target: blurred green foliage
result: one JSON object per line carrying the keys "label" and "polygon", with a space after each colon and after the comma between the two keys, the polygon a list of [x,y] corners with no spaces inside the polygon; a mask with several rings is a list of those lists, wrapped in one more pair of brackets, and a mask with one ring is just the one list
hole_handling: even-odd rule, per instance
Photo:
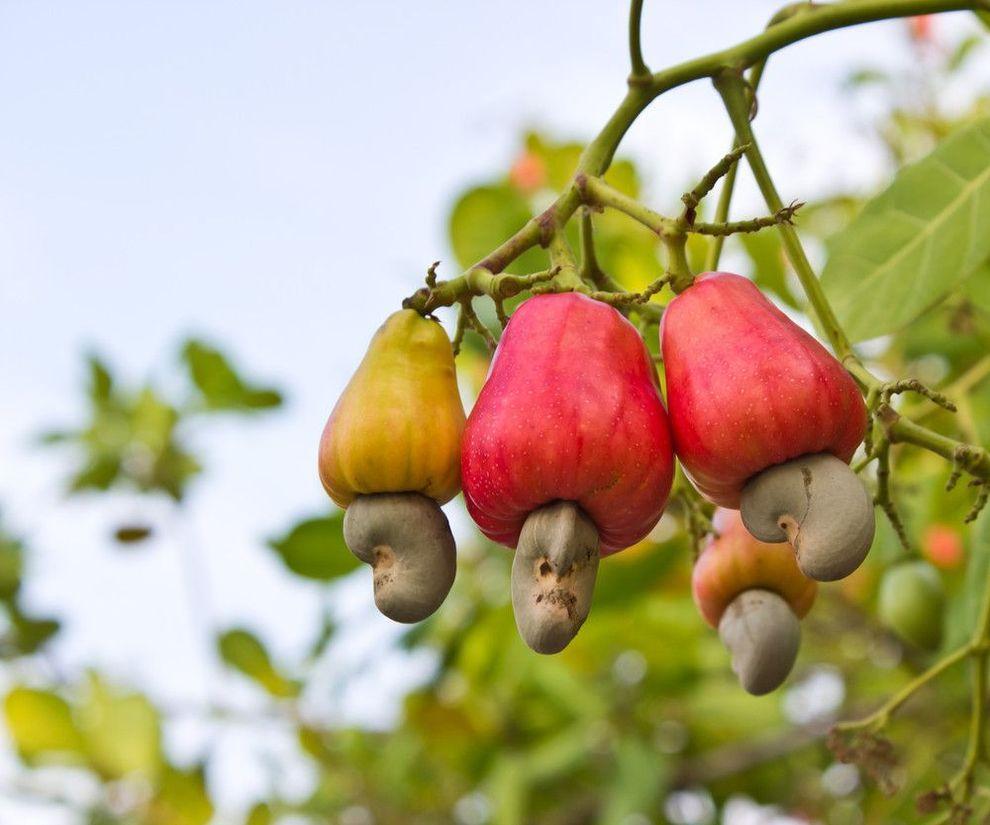
{"label": "blurred green foliage", "polygon": [[[895,496],[914,544],[904,549],[884,520],[866,565],[843,583],[825,586],[804,627],[799,665],[785,690],[757,699],[739,689],[717,635],[699,618],[690,597],[691,550],[674,507],[651,538],[602,563],[591,618],[567,650],[553,658],[534,655],[517,638],[508,598],[509,552],[475,536],[460,546],[458,578],[445,606],[430,620],[402,632],[401,647],[434,657],[433,674],[405,697],[396,726],[385,731],[311,720],[304,707],[317,665],[335,653],[336,626],[332,614],[313,631],[314,645],[296,662],[272,656],[262,634],[240,626],[219,631],[215,643],[216,659],[258,696],[260,727],[273,717],[291,730],[316,779],[311,794],[287,798],[261,786],[251,807],[214,821],[412,825],[713,823],[733,800],[750,799],[800,820],[842,825],[917,822],[914,797],[939,785],[959,763],[967,728],[969,687],[964,667],[950,673],[908,705],[890,732],[899,761],[887,777],[900,791],[888,798],[856,767],[838,765],[822,741],[833,720],[862,715],[939,655],[913,646],[875,619],[879,582],[888,567],[922,555],[938,567],[948,606],[942,616],[942,653],[960,644],[971,630],[990,570],[990,516],[962,528],[971,493],[964,488],[944,492],[951,467],[931,454],[907,449],[896,454]],[[27,773],[54,764],[95,779],[101,790],[96,802],[77,812],[88,825],[204,825],[216,815],[203,762],[175,764],[164,743],[172,717],[137,691],[110,684],[96,673],[53,679],[38,656],[59,628],[57,620],[25,617],[19,600],[26,546],[0,530],[0,601],[6,619],[0,653],[13,667],[2,711],[6,729]],[[87,419],[79,428],[48,433],[44,441],[71,449],[77,461],[67,485],[73,494],[127,489],[164,497],[181,507],[202,469],[188,426],[204,414],[246,415],[279,407],[281,393],[244,377],[214,346],[194,339],[181,346],[182,383],[171,395],[149,384],[128,389],[97,356],[88,358]],[[990,438],[990,275],[986,262],[962,273],[945,250],[930,250],[923,294],[907,309],[871,292],[885,328],[871,315],[855,337],[892,332],[872,354],[876,369],[946,387],[961,409],[954,417],[924,401],[902,402],[943,432],[988,445]],[[953,45],[912,41],[912,54],[925,68],[893,75],[867,66],[849,75],[850,95],[879,90],[888,104],[875,129],[895,168],[936,151],[923,186],[900,177],[887,197],[862,210],[863,193],[837,193],[801,209],[798,226],[813,240],[855,250],[871,244],[870,214],[904,198],[937,212],[921,190],[957,157],[936,146],[987,112],[982,97],[962,116],[939,109],[940,94],[984,42],[968,35]],[[582,147],[530,132],[509,170],[462,193],[449,218],[450,244],[458,267],[470,266],[538,212],[568,181]],[[289,573],[331,587],[348,575],[371,578],[344,547],[340,511],[302,519],[267,544]],[[659,273],[658,239],[619,214],[593,215],[600,267],[628,289],[641,289]],[[727,249],[761,287],[797,314],[804,304],[775,232],[730,239]],[[477,394],[487,372],[487,353],[474,337],[462,350],[457,363],[466,394]],[[606,178],[632,197],[643,195],[635,166],[620,158]],[[117,542],[138,544],[155,529],[152,520],[120,525]],[[834,263],[824,282],[840,297],[850,288],[851,271]],[[548,265],[542,250],[521,257],[513,271],[533,271]],[[926,538],[933,526],[959,553],[947,555]],[[695,238],[690,251],[694,266],[703,260],[707,242]],[[976,229],[965,238],[969,254],[987,240]],[[47,801],[70,809],[80,803],[58,797]],[[223,725],[225,707],[206,709]]]}

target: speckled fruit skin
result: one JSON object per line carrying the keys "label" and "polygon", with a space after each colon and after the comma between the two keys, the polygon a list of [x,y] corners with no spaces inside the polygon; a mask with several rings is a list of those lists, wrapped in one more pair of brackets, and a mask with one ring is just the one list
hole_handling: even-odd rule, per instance
{"label": "speckled fruit skin", "polygon": [[457,387],[454,358],[450,342],[442,326],[412,310],[401,310],[390,315],[372,338],[367,353],[328,418],[320,441],[318,465],[322,484],[335,503],[346,508],[358,495],[377,493],[418,492],[442,504],[454,497],[460,488],[460,438],[466,420]]}
{"label": "speckled fruit skin", "polygon": [[742,488],[751,477],[770,466],[808,454],[830,452],[848,463],[864,436],[867,418],[864,402],[853,379],[825,348],[772,305],[752,282],[733,273],[706,273],[667,306],[661,323],[661,342],[668,389],[668,404],[676,453],[696,487],[710,500],[723,507],[738,508]]}
{"label": "speckled fruit skin", "polygon": [[799,619],[807,614],[814,602],[817,592],[817,582],[805,576],[799,568],[792,548],[786,543],[769,544],[758,541],[748,533],[737,510],[718,509],[713,522],[719,537],[710,539],[694,566],[692,577],[692,590],[695,603],[704,618],[713,628],[717,628],[726,608],[742,592],[756,588],[773,591],[786,601]]}
{"label": "speckled fruit skin", "polygon": [[669,493],[674,469],[669,426],[652,361],[635,328],[613,308],[579,294],[536,295],[521,304],[511,317],[494,356],[489,375],[466,426],[463,439],[461,473],[467,507],[478,526],[490,539],[515,548],[524,520],[535,509],[554,500],[574,500],[594,522],[600,534],[602,556],[624,549],[643,538],[659,520]]}

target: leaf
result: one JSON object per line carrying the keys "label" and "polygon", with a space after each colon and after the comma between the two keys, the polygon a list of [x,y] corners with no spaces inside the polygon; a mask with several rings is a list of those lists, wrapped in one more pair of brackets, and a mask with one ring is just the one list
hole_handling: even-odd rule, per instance
{"label": "leaf", "polygon": [[305,520],[297,524],[283,538],[270,540],[269,544],[281,557],[286,566],[293,572],[304,577],[325,581],[333,580],[354,570],[361,563],[347,548],[343,538],[343,512],[336,512],[330,516]]}
{"label": "leaf", "polygon": [[275,668],[263,643],[251,632],[241,627],[227,631],[219,636],[217,643],[219,654],[226,663],[244,675],[257,682],[273,696],[281,698],[298,695],[299,689],[298,684],[286,678]]}
{"label": "leaf", "polygon": [[257,410],[278,407],[282,402],[282,396],[276,389],[252,386],[243,379],[220,351],[199,340],[191,339],[183,346],[182,357],[189,371],[191,379],[201,394],[208,409],[221,411],[240,410]]}
{"label": "leaf", "polygon": [[961,595],[949,600],[948,614],[946,618],[946,629],[943,645],[943,651],[951,651],[963,644],[971,637],[978,618],[984,594],[990,580],[990,517],[985,510],[971,527],[970,549],[964,579],[964,586]]}
{"label": "leaf", "polygon": [[888,189],[872,200],[845,230],[834,236],[829,246],[830,256],[821,280],[838,318],[854,342],[893,332],[916,317],[990,256],[990,149],[990,118],[984,118],[954,133],[921,161],[903,168]]}
{"label": "leaf", "polygon": [[140,543],[145,541],[152,536],[153,530],[151,526],[144,524],[124,524],[117,527],[113,534],[115,541],[123,545],[131,545]]}
{"label": "leaf", "polygon": [[7,730],[22,758],[29,762],[61,755],[64,759],[67,755],[76,762],[83,749],[82,737],[74,722],[69,704],[59,696],[51,692],[24,687],[15,687],[7,695],[4,701],[4,716]]}
{"label": "leaf", "polygon": [[245,820],[245,825],[271,825],[274,819],[270,806],[262,802],[258,802],[250,810]]}
{"label": "leaf", "polygon": [[767,231],[738,236],[753,265],[753,279],[760,287],[773,293],[791,307],[796,309],[801,306],[787,284],[787,267],[779,232]]}
{"label": "leaf", "polygon": [[110,687],[96,676],[91,676],[87,696],[80,704],[77,711],[78,725],[83,737],[87,754],[94,769],[104,778],[116,779],[135,774],[148,778],[157,774],[162,761],[160,720],[157,710],[146,697],[137,693],[119,691]]}
{"label": "leaf", "polygon": [[36,652],[60,630],[61,624],[57,619],[45,618],[38,619],[24,615],[20,607],[16,603],[8,606],[8,610],[11,627],[9,638],[5,640],[10,644],[13,653],[17,655],[29,655]]}
{"label": "leaf", "polygon": [[20,542],[0,533],[0,600],[10,600],[16,595],[20,587],[23,570],[23,547]]}
{"label": "leaf", "polygon": [[955,48],[947,61],[947,69],[951,72],[959,70],[966,62],[975,50],[983,45],[984,37],[976,35],[972,35],[963,39]]}
{"label": "leaf", "polygon": [[990,12],[981,10],[979,11],[975,11],[974,13],[985,29],[990,30]]}
{"label": "leaf", "polygon": [[91,400],[96,403],[104,403],[110,400],[113,387],[113,380],[109,369],[99,357],[91,354],[87,359],[89,370],[89,377],[88,394]]}
{"label": "leaf", "polygon": [[207,791],[203,769],[200,767],[185,771],[169,766],[162,777],[156,794],[149,804],[148,814],[142,821],[158,825],[207,825],[213,817],[214,808]]}
{"label": "leaf", "polygon": [[990,313],[990,262],[983,262],[960,286],[960,293],[975,306],[985,312]]}
{"label": "leaf", "polygon": [[[458,265],[464,270],[478,262],[522,227],[533,215],[527,200],[516,190],[506,184],[475,187],[465,192],[454,205],[448,224],[449,239]],[[546,254],[539,250],[530,250],[518,259],[507,271],[514,272],[538,271],[547,267]]]}
{"label": "leaf", "polygon": [[882,83],[886,83],[890,81],[890,76],[885,72],[881,70],[872,68],[863,68],[853,72],[844,80],[844,85],[848,88],[855,88],[870,85],[874,85]]}

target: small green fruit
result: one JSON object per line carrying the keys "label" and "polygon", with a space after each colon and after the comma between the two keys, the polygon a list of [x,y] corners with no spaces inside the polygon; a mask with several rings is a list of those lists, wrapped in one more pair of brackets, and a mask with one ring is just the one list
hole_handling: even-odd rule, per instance
{"label": "small green fruit", "polygon": [[942,581],[938,572],[932,565],[923,561],[912,561],[899,564],[887,571],[881,581],[878,599],[878,614],[882,622],[910,644],[928,650],[936,649],[941,641],[945,596]]}

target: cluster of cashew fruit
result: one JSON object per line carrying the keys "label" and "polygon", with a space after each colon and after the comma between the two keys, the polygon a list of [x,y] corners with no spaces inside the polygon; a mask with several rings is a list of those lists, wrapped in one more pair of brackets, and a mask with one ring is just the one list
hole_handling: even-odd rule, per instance
{"label": "cluster of cashew fruit", "polygon": [[439,324],[408,309],[388,318],[327,422],[320,448],[320,476],[328,493],[345,512],[345,539],[352,552],[373,567],[376,604],[396,621],[417,622],[439,607],[455,578],[455,544],[440,506],[462,488],[469,513],[486,536],[515,550],[511,579],[512,603],[520,635],[534,651],[553,654],[567,646],[589,614],[599,559],[640,542],[659,522],[671,490],[675,453],[700,494],[721,507],[741,511],[741,522],[720,514],[726,530],[704,549],[694,573],[694,591],[703,616],[721,632],[745,689],[761,694],[781,684],[793,663],[799,636],[797,621],[812,605],[816,582],[844,578],[862,562],[874,537],[873,499],[847,464],[864,436],[868,414],[855,382],[821,345],[773,306],[749,280],[729,273],[705,273],[667,305],[660,328],[668,401],[665,409],[655,365],[639,333],[617,309],[578,293],[535,294],[516,308],[503,333],[484,386],[466,422],[457,389],[452,348]]}

